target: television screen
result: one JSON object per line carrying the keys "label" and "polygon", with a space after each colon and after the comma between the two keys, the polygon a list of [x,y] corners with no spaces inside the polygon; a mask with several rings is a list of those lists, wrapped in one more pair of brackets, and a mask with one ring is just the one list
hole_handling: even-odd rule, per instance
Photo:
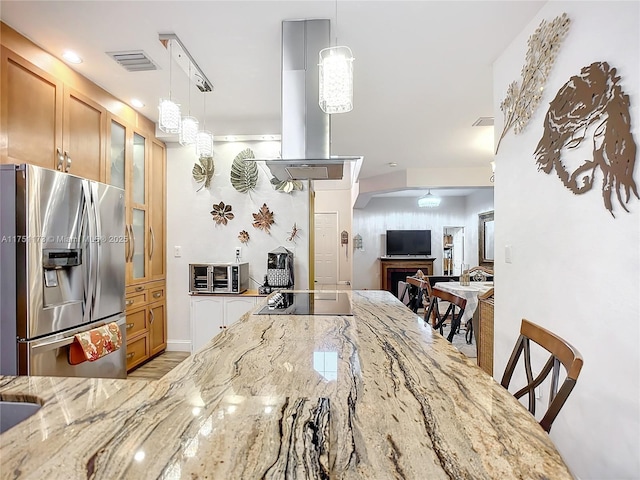
{"label": "television screen", "polygon": [[386,255],[390,256],[399,255],[431,255],[431,234],[430,230],[387,230],[386,235]]}

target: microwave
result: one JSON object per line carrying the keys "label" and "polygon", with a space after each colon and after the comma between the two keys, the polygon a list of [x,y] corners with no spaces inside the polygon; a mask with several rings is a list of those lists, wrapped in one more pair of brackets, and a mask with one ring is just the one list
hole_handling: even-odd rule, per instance
{"label": "microwave", "polygon": [[248,289],[249,283],[249,263],[227,263],[193,264],[189,264],[189,289],[190,293],[195,294],[227,293],[242,293]]}

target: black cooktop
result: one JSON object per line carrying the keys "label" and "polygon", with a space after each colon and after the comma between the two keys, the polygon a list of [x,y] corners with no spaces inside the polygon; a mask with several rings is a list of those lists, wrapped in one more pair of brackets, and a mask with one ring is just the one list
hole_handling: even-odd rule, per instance
{"label": "black cooktop", "polygon": [[268,298],[267,305],[255,313],[257,315],[353,315],[350,300],[348,294],[344,292],[327,291],[305,292],[299,292],[281,291],[273,294]]}

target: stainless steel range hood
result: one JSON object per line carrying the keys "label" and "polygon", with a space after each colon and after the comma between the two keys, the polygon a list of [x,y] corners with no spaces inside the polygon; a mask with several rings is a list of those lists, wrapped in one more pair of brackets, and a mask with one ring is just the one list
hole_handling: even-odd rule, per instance
{"label": "stainless steel range hood", "polygon": [[282,22],[282,70],[281,85],[282,107],[282,128],[281,159],[267,159],[266,164],[274,176],[280,180],[292,179],[301,180],[338,180],[343,178],[345,162],[363,161],[361,156],[332,156],[330,150],[330,115],[323,112],[318,105],[318,56],[321,49],[330,46],[330,19],[314,19],[312,20],[286,20]]}

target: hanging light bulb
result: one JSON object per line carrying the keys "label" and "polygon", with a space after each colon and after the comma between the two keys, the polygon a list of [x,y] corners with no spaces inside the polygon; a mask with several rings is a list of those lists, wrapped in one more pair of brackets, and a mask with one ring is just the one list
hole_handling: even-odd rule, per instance
{"label": "hanging light bulb", "polygon": [[353,110],[353,57],[350,48],[345,46],[336,46],[321,50],[319,54],[320,61],[319,66],[319,106],[326,113],[345,113]]}
{"label": "hanging light bulb", "polygon": [[159,121],[158,128],[163,132],[172,134],[179,133],[181,121],[180,122],[181,114],[179,105],[173,102],[171,89],[172,85],[172,65],[173,61],[172,44],[169,43],[170,60],[169,67],[169,99],[160,99],[159,106]]}
{"label": "hanging light bulb", "polygon": [[433,195],[428,189],[428,193],[418,199],[418,206],[423,208],[425,207],[430,208],[434,208],[439,206],[441,202],[441,198]]}

